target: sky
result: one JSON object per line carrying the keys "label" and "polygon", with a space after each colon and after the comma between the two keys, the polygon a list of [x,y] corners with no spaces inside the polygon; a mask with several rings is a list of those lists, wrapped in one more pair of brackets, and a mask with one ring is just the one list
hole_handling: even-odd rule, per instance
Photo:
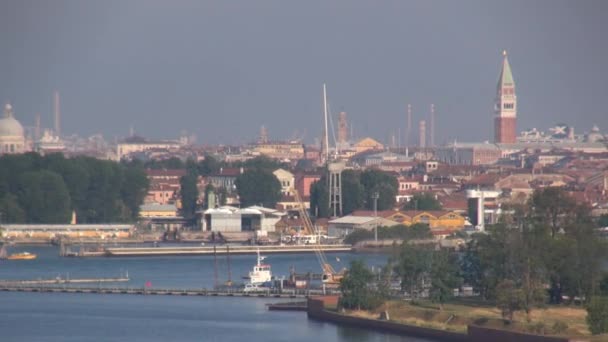
{"label": "sky", "polygon": [[11,101],[17,118],[25,126],[32,126],[37,113],[41,115],[43,126],[52,127],[52,97],[54,89],[61,93],[62,132],[86,135],[101,133],[110,140],[127,136],[132,125],[138,135],[154,139],[175,138],[184,130],[197,136],[199,144],[237,144],[256,140],[261,125],[266,125],[270,138],[279,140],[300,137],[310,144],[322,133],[322,84],[326,82],[331,112],[346,111],[356,138],[371,136],[385,143],[391,135],[405,139],[407,103],[412,105],[414,122],[427,119],[431,102],[436,106],[436,142],[493,140],[493,106],[503,50],[507,50],[516,84],[518,103],[518,130],[535,127],[544,130],[561,121],[574,126],[577,133],[587,131],[595,124],[608,133],[608,110],[604,103],[608,94],[608,1],[592,0],[436,1],[432,0],[390,1],[333,0],[277,1],[225,0],[211,1],[109,0],[1,0],[0,5],[0,101]]}

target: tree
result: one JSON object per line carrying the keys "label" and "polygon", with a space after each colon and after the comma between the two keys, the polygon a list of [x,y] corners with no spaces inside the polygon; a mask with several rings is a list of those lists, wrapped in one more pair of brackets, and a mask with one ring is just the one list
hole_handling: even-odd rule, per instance
{"label": "tree", "polygon": [[575,217],[574,212],[577,207],[576,203],[563,189],[556,187],[549,187],[544,189],[535,191],[530,200],[529,206],[531,209],[531,219],[534,225],[538,228],[544,228],[550,231],[551,237],[555,237],[557,233],[564,229],[566,225],[570,224]]}
{"label": "tree", "polygon": [[180,191],[182,208],[182,212],[185,218],[189,219],[193,218],[196,212],[198,197],[199,196],[197,184],[197,176],[193,174],[188,174],[180,178]]}
{"label": "tree", "polygon": [[25,222],[26,216],[24,211],[18,203],[17,201],[17,197],[12,194],[8,193],[1,197],[0,198],[0,225],[3,223],[21,223]]}
{"label": "tree", "polygon": [[369,310],[375,309],[382,304],[383,299],[380,293],[372,286],[372,282],[374,279],[374,275],[365,265],[362,260],[355,260],[350,263],[350,267],[346,275],[342,279],[340,283],[340,290],[342,294],[340,301],[341,306],[348,309]]}
{"label": "tree", "polygon": [[138,218],[140,206],[142,203],[148,191],[149,185],[149,181],[142,166],[140,165],[134,165],[132,166],[123,166],[122,171],[124,174],[123,182],[120,195],[123,202],[131,214],[124,220],[134,220]]}
{"label": "tree", "polygon": [[593,335],[601,334],[608,332],[608,297],[602,296],[593,296],[589,302],[586,307],[587,312],[587,316],[586,318],[589,329]]}
{"label": "tree", "polygon": [[70,198],[68,191],[62,178],[54,172],[44,170],[42,171],[32,171],[24,173],[20,178],[18,186],[22,189],[18,197],[20,205],[26,212],[26,221],[34,223],[68,223],[71,216]]}
{"label": "tree", "polygon": [[310,206],[312,214],[318,217],[329,217],[329,194],[327,184],[327,178],[323,175],[320,180],[316,181],[311,185]]}
{"label": "tree", "polygon": [[271,170],[261,169],[248,169],[237,177],[235,183],[240,200],[241,206],[262,205],[262,206],[274,208],[276,204],[281,198],[281,184]]}
{"label": "tree", "polygon": [[428,193],[418,193],[413,196],[411,200],[406,203],[403,207],[404,210],[419,210],[423,211],[432,210],[441,210],[443,209],[441,204],[432,194]]}
{"label": "tree", "polygon": [[407,291],[412,299],[416,299],[417,295],[423,290],[424,282],[428,277],[431,267],[432,247],[417,244],[415,245],[411,245],[407,243],[403,243],[394,269],[401,279],[401,285],[403,290]]}
{"label": "tree", "polygon": [[511,280],[502,280],[497,286],[496,290],[497,294],[496,303],[498,308],[501,310],[502,316],[505,319],[510,323],[513,321],[513,316],[514,312],[522,308],[523,304],[523,295],[521,290],[517,288],[515,283]]}
{"label": "tree", "polygon": [[222,163],[212,156],[207,154],[208,155],[205,155],[204,159],[198,163],[198,172],[200,175],[207,176],[218,172],[222,166]]}
{"label": "tree", "polygon": [[432,252],[432,260],[430,270],[430,298],[434,301],[439,303],[440,310],[443,310],[443,305],[447,299],[453,297],[453,290],[461,286],[461,278],[459,274],[459,267],[456,254],[447,250],[441,250]]}
{"label": "tree", "polygon": [[365,199],[364,194],[365,189],[361,184],[359,178],[359,173],[355,171],[351,170],[344,170],[341,175],[342,179],[342,195],[343,215],[347,215],[358,209],[362,208],[364,204]]}
{"label": "tree", "polygon": [[373,196],[376,192],[379,196],[377,200],[377,210],[386,210],[391,209],[394,207],[398,190],[398,181],[395,177],[385,172],[373,169],[369,169],[362,172],[360,176],[360,182],[363,187],[365,196],[365,205],[367,209],[372,210],[374,209],[374,201]]}

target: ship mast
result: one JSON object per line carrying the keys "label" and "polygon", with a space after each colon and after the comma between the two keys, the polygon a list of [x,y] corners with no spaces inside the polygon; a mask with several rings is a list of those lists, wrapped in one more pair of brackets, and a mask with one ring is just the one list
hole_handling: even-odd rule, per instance
{"label": "ship mast", "polygon": [[328,117],[327,98],[326,85],[327,84],[323,83],[323,99],[324,121],[324,133],[325,153],[325,161],[328,162],[329,160],[329,148],[328,127]]}

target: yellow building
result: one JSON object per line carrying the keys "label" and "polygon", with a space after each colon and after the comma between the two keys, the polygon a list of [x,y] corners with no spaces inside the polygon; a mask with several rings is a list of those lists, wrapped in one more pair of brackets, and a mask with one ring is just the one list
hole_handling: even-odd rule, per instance
{"label": "yellow building", "polygon": [[176,205],[172,204],[145,204],[140,206],[140,210],[139,215],[142,218],[174,218],[178,216],[178,209]]}
{"label": "yellow building", "polygon": [[379,142],[371,138],[367,137],[360,140],[353,145],[354,149],[356,153],[359,153],[370,150],[383,150],[384,146]]}
{"label": "yellow building", "polygon": [[[465,218],[455,211],[398,211],[386,210],[377,212],[376,215],[384,219],[408,226],[418,223],[428,224],[431,229],[441,229],[454,230],[463,229],[465,224]],[[354,216],[374,216],[374,211],[356,211],[351,214]]]}

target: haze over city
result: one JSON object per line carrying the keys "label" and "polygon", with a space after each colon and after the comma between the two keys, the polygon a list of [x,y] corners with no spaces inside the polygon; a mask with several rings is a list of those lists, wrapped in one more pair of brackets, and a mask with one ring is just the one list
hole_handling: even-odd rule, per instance
{"label": "haze over city", "polygon": [[383,142],[400,127],[403,135],[407,103],[412,104],[414,122],[427,117],[431,102],[436,106],[437,142],[492,140],[493,106],[503,50],[507,50],[518,92],[518,130],[534,127],[545,129],[561,121],[574,126],[578,132],[587,131],[595,124],[604,130],[608,127],[608,114],[603,100],[608,92],[608,46],[606,42],[608,4],[604,1],[516,1],[502,2],[468,1],[307,1],[303,2],[263,1],[208,2],[194,1],[7,1],[0,3],[0,37],[3,47],[0,57],[0,100],[12,102],[16,116],[25,126],[32,126],[36,114],[41,113],[43,126],[52,127],[52,96],[55,89],[62,94],[62,132],[86,135],[101,132],[108,138],[128,136],[131,125],[139,135],[154,138],[176,137],[183,129],[198,136],[198,143],[242,143],[255,140],[261,125],[266,125],[270,138],[285,139],[298,135],[309,143],[322,135],[321,84],[327,82],[332,115],[346,110],[356,137],[373,136]]}

